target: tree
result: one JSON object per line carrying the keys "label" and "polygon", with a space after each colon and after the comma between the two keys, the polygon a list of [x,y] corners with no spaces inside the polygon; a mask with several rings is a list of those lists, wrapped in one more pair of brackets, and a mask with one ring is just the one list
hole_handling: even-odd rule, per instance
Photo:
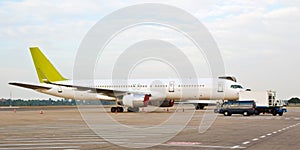
{"label": "tree", "polygon": [[289,101],[288,99],[288,103],[292,103],[297,104],[295,103],[300,103],[300,99],[298,97],[295,97],[291,98]]}

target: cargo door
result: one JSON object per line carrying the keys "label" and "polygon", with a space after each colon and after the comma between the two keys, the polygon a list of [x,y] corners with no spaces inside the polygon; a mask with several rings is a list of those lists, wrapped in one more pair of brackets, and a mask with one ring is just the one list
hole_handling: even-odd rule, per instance
{"label": "cargo door", "polygon": [[224,86],[223,82],[219,82],[218,84],[218,88],[217,92],[223,92],[224,90]]}
{"label": "cargo door", "polygon": [[174,81],[170,81],[169,84],[169,92],[174,92],[174,86],[175,82]]}

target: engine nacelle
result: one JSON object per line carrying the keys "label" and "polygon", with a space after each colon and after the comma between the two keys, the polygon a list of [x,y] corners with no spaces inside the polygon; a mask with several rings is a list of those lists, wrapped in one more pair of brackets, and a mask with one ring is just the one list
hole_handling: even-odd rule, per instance
{"label": "engine nacelle", "polygon": [[173,107],[174,103],[174,100],[164,100],[159,107]]}
{"label": "engine nacelle", "polygon": [[150,105],[161,107],[172,107],[174,104],[174,100],[164,100],[162,101],[150,101]]}
{"label": "engine nacelle", "polygon": [[135,108],[133,107],[147,107],[147,106],[149,102],[150,95],[144,94],[131,94],[123,96],[122,102],[124,106]]}

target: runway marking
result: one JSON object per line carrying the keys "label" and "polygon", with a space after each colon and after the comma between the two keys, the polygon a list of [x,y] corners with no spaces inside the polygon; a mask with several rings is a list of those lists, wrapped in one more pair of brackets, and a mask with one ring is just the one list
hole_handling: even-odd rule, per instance
{"label": "runway marking", "polygon": [[220,146],[206,145],[183,145],[169,144],[159,144],[162,146],[176,146],[181,147],[179,146],[184,147],[191,147],[206,148],[213,148],[228,149],[237,149],[235,148],[242,149],[247,147],[242,147],[238,145],[234,146]]}
{"label": "runway marking", "polygon": [[[16,147],[21,146],[44,146],[49,145],[49,143],[23,143],[21,144],[18,143],[14,144],[0,144],[1,147],[9,147],[18,146]],[[107,142],[92,142],[76,143],[54,143],[56,142],[50,144],[59,145],[72,144],[86,145],[87,144],[104,144],[104,143],[106,144]]]}
{"label": "runway marking", "polygon": [[[63,138],[62,136],[62,138],[48,137],[44,137],[38,138],[40,137],[34,138],[21,138],[16,137],[12,138],[2,139],[4,141],[27,141],[25,140],[30,141],[41,141],[54,140],[52,141],[56,140],[60,140],[59,141],[63,140],[67,140],[67,137]],[[92,140],[104,140],[100,138],[96,139],[92,137],[85,137],[83,138],[85,139],[81,139],[84,137],[72,137],[73,138],[69,140],[75,141]]]}
{"label": "runway marking", "polygon": [[[260,137],[261,140],[262,139],[266,137],[266,136],[270,136],[269,137],[273,134],[275,134],[282,131],[286,130],[290,128],[292,128],[298,125],[300,125],[300,121],[299,123],[292,125],[289,126],[278,130],[273,132],[271,132],[265,135],[263,135],[258,138],[253,138],[252,141],[255,142],[253,141],[258,141]],[[241,144],[245,145],[251,143],[250,141],[246,141]]]}
{"label": "runway marking", "polygon": [[[90,142],[104,142],[102,141],[104,140],[100,141],[97,139],[87,139],[83,140],[77,139],[37,139],[30,141],[31,140],[24,141],[26,140],[10,140],[12,141],[4,140],[10,142],[14,142],[19,141],[25,143],[29,143],[44,142],[51,142],[49,143],[58,142],[74,143],[81,142],[79,143]],[[0,145],[1,147],[1,142]]]}
{"label": "runway marking", "polygon": [[262,136],[259,137],[261,138],[265,138],[267,136],[264,135]]}
{"label": "runway marking", "polygon": [[203,143],[197,142],[169,142],[166,144],[180,145],[198,145]]}
{"label": "runway marking", "polygon": [[246,141],[241,144],[244,144],[245,145],[250,143],[250,141]]}
{"label": "runway marking", "polygon": [[232,149],[240,148],[240,145],[237,145],[232,147],[230,148]]}
{"label": "runway marking", "polygon": [[63,149],[68,150],[66,149],[79,150],[80,148],[80,146],[46,146],[44,147],[28,147],[12,148],[0,148],[0,150],[25,150],[40,149]]}

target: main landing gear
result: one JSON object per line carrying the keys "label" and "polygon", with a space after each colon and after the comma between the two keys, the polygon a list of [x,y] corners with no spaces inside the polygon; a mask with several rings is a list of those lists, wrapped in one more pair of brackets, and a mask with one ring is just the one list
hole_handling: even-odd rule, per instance
{"label": "main landing gear", "polygon": [[122,107],[111,107],[111,112],[124,112],[124,108]]}
{"label": "main landing gear", "polygon": [[127,111],[130,112],[139,112],[139,107],[128,107]]}
{"label": "main landing gear", "polygon": [[195,107],[196,110],[203,110],[205,106],[204,104],[200,104],[198,103]]}
{"label": "main landing gear", "polygon": [[[120,106],[116,107],[111,107],[111,111],[112,113],[117,112],[124,112],[124,108],[122,107],[118,107]],[[130,112],[139,112],[139,107],[128,107],[127,111]]]}

